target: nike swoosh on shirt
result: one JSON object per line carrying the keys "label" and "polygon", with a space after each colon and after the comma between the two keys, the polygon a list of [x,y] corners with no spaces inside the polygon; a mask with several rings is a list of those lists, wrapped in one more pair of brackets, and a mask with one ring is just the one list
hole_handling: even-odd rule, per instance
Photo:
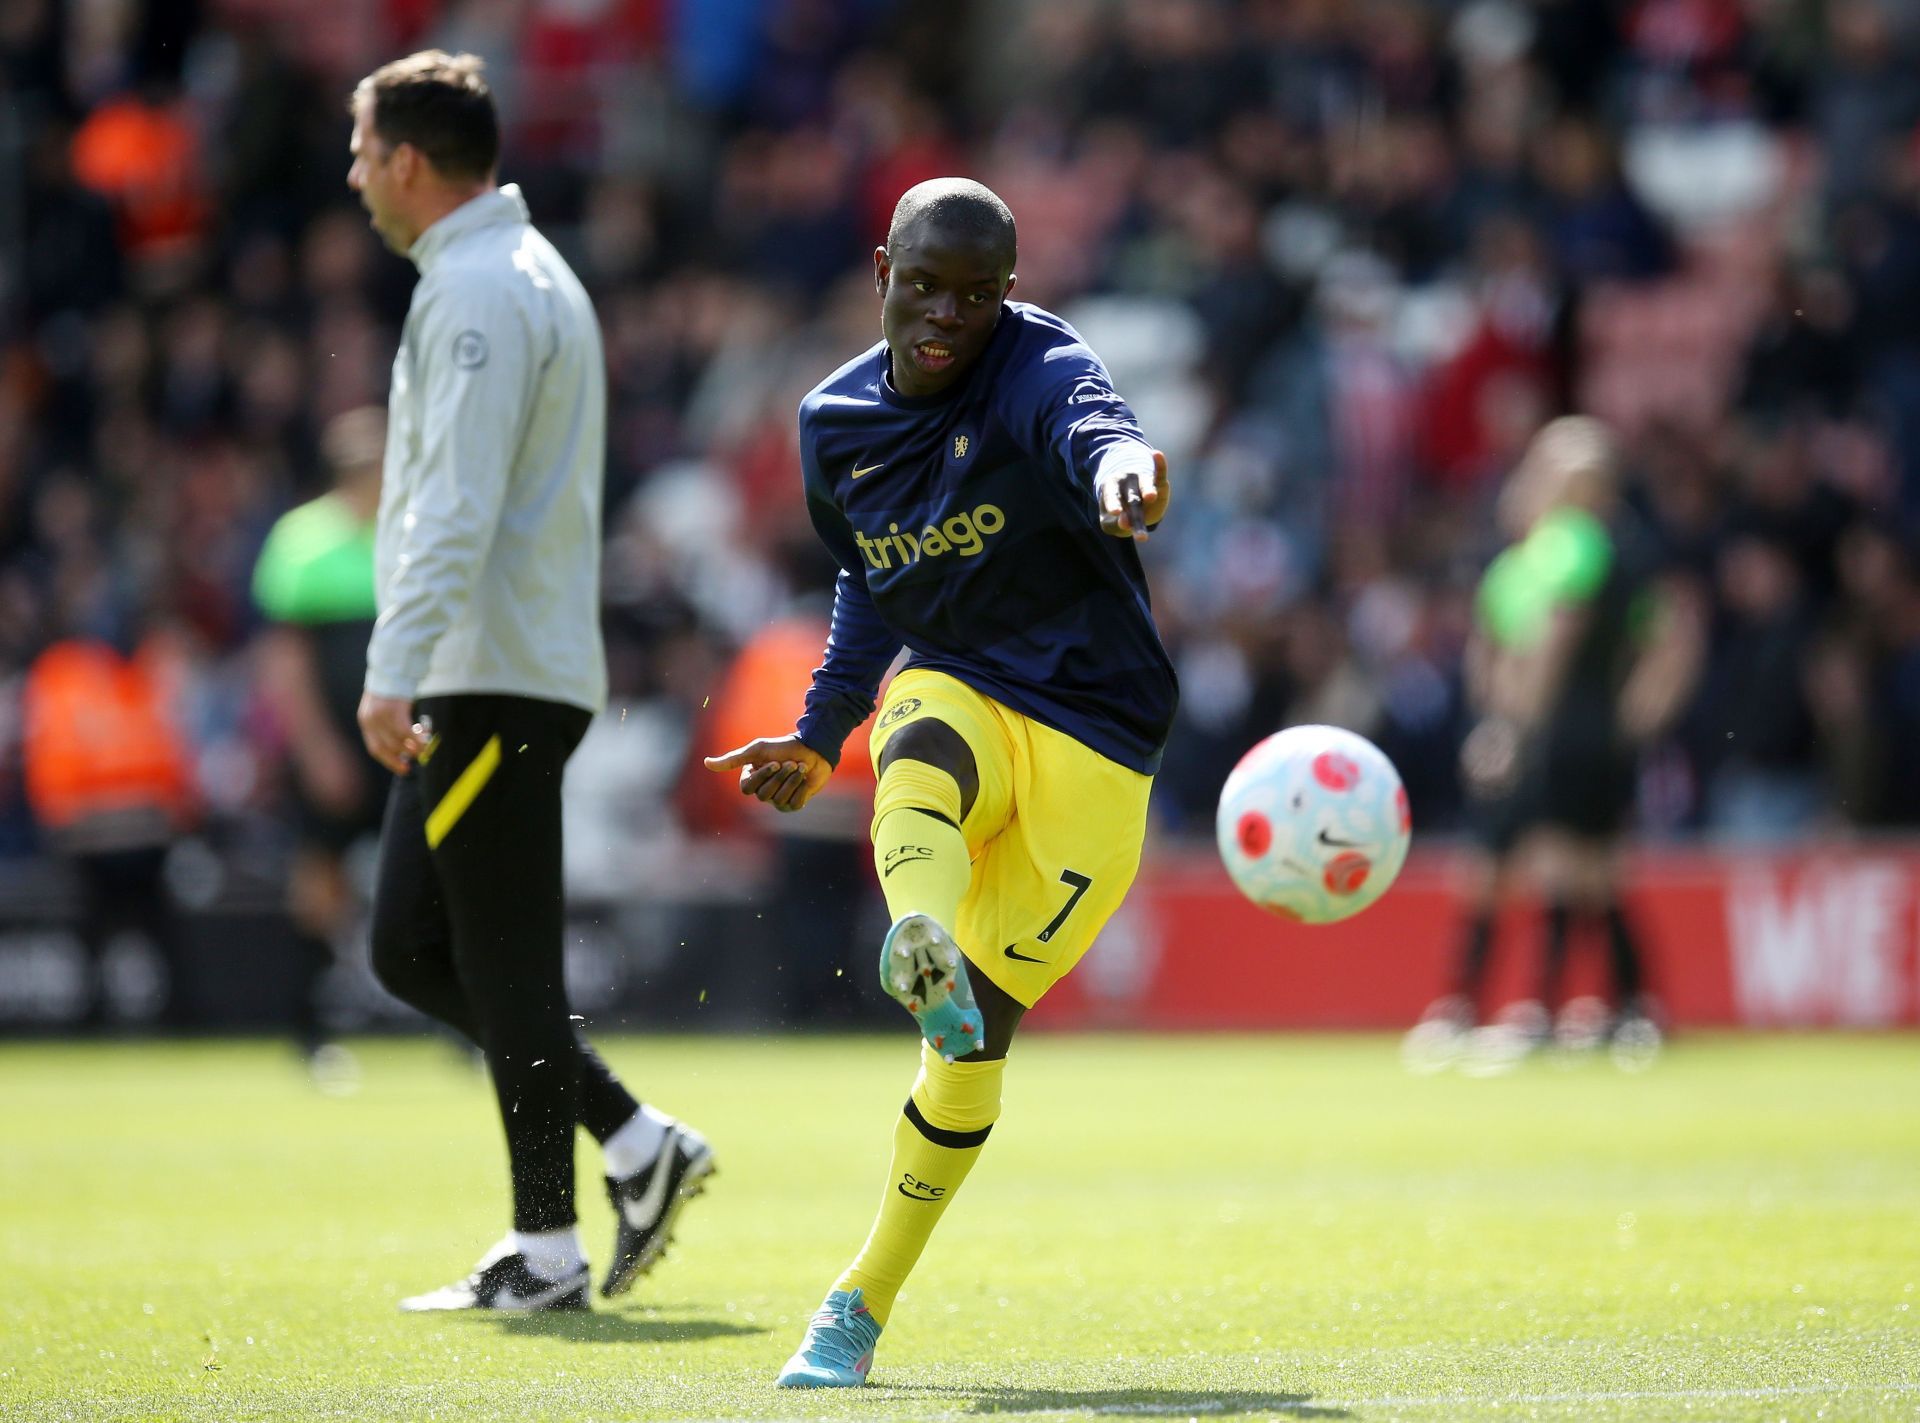
{"label": "nike swoosh on shirt", "polygon": [[1014,946],[1010,944],[1004,948],[1003,952],[1006,957],[1020,961],[1038,964],[1045,964],[1046,960],[1030,956],[1017,952]]}
{"label": "nike swoosh on shirt", "polygon": [[885,462],[863,467],[857,467],[853,469],[851,477],[856,480],[883,467]]}

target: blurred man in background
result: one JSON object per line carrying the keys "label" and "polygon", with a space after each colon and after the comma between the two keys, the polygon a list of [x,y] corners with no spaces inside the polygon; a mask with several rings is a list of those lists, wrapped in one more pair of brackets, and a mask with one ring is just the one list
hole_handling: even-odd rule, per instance
{"label": "blurred man in background", "polygon": [[369,406],[337,417],[321,436],[322,456],[334,482],[329,492],[282,515],[266,539],[252,580],[255,601],[270,625],[258,645],[259,685],[286,738],[297,840],[289,871],[288,910],[303,975],[295,1025],[296,1042],[319,1075],[331,1079],[352,1069],[344,1047],[327,1041],[320,1003],[321,985],[341,940],[353,924],[358,907],[346,870],[346,853],[362,839],[378,835],[390,780],[360,742],[356,714],[375,615],[374,536],[385,434],[385,412]]}
{"label": "blurred man in background", "polygon": [[1513,769],[1518,756],[1518,716],[1525,652],[1536,635],[1539,612],[1526,562],[1526,536],[1541,511],[1536,506],[1542,481],[1532,476],[1538,467],[1522,460],[1509,476],[1497,502],[1496,519],[1502,533],[1513,541],[1490,562],[1474,601],[1474,621],[1463,659],[1466,699],[1477,722],[1461,748],[1460,769],[1466,812],[1460,874],[1462,917],[1449,992],[1431,1005],[1404,1042],[1403,1058],[1415,1070],[1435,1070],[1451,1063],[1480,1019],[1500,916],[1521,884],[1524,845],[1533,809],[1521,795]]}
{"label": "blurred man in background", "polygon": [[1557,1037],[1575,1047],[1610,1038],[1633,1054],[1658,1045],[1660,1014],[1646,975],[1645,956],[1622,896],[1622,839],[1632,820],[1640,750],[1678,715],[1699,674],[1705,636],[1693,590],[1685,580],[1663,575],[1642,530],[1620,500],[1620,454],[1612,430],[1591,417],[1562,417],[1543,428],[1525,458],[1539,467],[1541,515],[1528,539],[1541,545],[1530,560],[1549,612],[1540,640],[1522,668],[1517,721],[1530,746],[1526,768],[1539,823],[1539,874],[1547,904],[1548,930],[1539,997],[1539,1028],[1559,1004],[1571,932],[1576,925],[1605,940],[1614,996],[1611,1012],[1589,999],[1560,1007]]}
{"label": "blurred man in background", "polygon": [[605,438],[605,371],[596,315],[570,267],[532,226],[518,187],[497,187],[498,119],[477,58],[428,50],[380,68],[355,89],[350,178],[378,233],[421,269],[394,374],[375,555],[379,607],[357,717],[367,749],[396,776],[386,810],[373,920],[373,963],[383,983],[400,998],[472,1038],[486,1054],[508,1146],[514,1227],[465,1281],[403,1301],[408,1311],[585,1309],[590,1275],[576,1226],[574,1136],[583,1123],[604,1147],[618,1230],[602,1293],[620,1295],[663,1254],[676,1213],[712,1170],[712,1151],[698,1133],[635,1100],[574,1026],[563,974],[562,771],[608,691],[598,607]]}
{"label": "blurred man in background", "polygon": [[1429,1038],[1470,1027],[1510,852],[1524,833],[1546,903],[1545,947],[1534,996],[1503,1009],[1492,1044],[1524,1049],[1553,1037],[1571,938],[1575,928],[1604,936],[1614,991],[1614,1008],[1581,998],[1561,1009],[1557,1035],[1568,1046],[1587,1046],[1611,1036],[1635,1049],[1657,1044],[1659,1032],[1638,938],[1620,895],[1620,842],[1633,809],[1639,749],[1676,717],[1697,676],[1704,638],[1691,593],[1683,583],[1658,578],[1645,542],[1620,504],[1618,452],[1610,430],[1590,417],[1563,417],[1542,428],[1512,478],[1505,500],[1526,537],[1496,560],[1482,589],[1480,617],[1488,635],[1480,653],[1486,714],[1463,747],[1463,775],[1501,831],[1471,910],[1455,994],[1428,1010]]}

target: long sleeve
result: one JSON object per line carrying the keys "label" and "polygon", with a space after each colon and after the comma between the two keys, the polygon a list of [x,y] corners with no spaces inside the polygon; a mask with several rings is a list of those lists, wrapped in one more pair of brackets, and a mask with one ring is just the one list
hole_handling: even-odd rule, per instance
{"label": "long sleeve", "polygon": [[410,467],[418,471],[390,536],[396,541],[379,596],[380,612],[368,651],[367,690],[381,696],[412,697],[426,674],[436,643],[467,604],[497,529],[525,423],[536,358],[526,318],[497,287],[484,282],[448,280],[423,295],[409,330],[420,448]]}
{"label": "long sleeve", "polygon": [[801,740],[837,766],[845,739],[872,713],[880,681],[903,642],[885,622],[874,603],[864,576],[864,564],[848,521],[833,500],[815,459],[803,409],[800,446],[810,517],[825,546],[840,565],[828,641],[821,667],[816,668],[796,730]]}
{"label": "long sleeve", "polygon": [[838,576],[829,638],[821,667],[815,669],[796,730],[801,740],[837,766],[845,739],[873,712],[879,682],[900,647],[900,639],[887,627],[873,603],[863,576],[843,570]]}
{"label": "long sleeve", "polygon": [[880,678],[903,645],[911,667],[950,676],[993,701],[1077,739],[1108,759],[1150,776],[1158,765],[1177,698],[1177,679],[1154,626],[1145,569],[1133,540],[1110,537],[1101,527],[1098,492],[1126,468],[1151,469],[1152,451],[1099,361],[1067,324],[1036,306],[1008,302],[976,370],[957,387],[928,400],[901,396],[888,382],[888,349],[878,342],[817,386],[801,403],[799,448],[808,516],[840,569],[830,643],[798,725],[799,738],[823,754],[834,754],[872,708]]}
{"label": "long sleeve", "polygon": [[1036,452],[1045,451],[1083,486],[1091,489],[1095,475],[1106,469],[1144,474],[1152,471],[1152,450],[1132,411],[1114,389],[1109,374],[1100,359],[1083,343],[1073,339],[1051,346],[1041,358],[1036,379],[1017,384],[1014,408],[1017,424],[1024,429]]}

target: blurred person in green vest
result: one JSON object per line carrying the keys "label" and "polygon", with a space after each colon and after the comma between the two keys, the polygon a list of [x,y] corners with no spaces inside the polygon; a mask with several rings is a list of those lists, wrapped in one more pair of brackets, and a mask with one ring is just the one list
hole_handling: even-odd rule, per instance
{"label": "blurred person in green vest", "polygon": [[[1632,812],[1639,751],[1674,719],[1696,679],[1703,644],[1697,604],[1685,585],[1659,575],[1634,519],[1619,503],[1619,454],[1610,430],[1599,420],[1575,416],[1552,420],[1535,438],[1502,495],[1501,524],[1520,537],[1490,564],[1476,603],[1476,636],[1469,657],[1469,690],[1482,716],[1462,748],[1462,772],[1473,808],[1478,851],[1468,860],[1466,919],[1453,981],[1407,1040],[1407,1059],[1414,1066],[1442,1065],[1467,1046],[1479,1013],[1496,919],[1523,865],[1533,870],[1546,903],[1546,944],[1533,996],[1507,1006],[1491,1029],[1471,1042],[1494,1057],[1514,1057],[1552,1039],[1579,1048],[1611,1039],[1633,1054],[1658,1045],[1660,1033],[1638,934],[1621,898],[1621,841]],[[1576,998],[1555,1013],[1574,929],[1593,929],[1606,940],[1615,1002]]]}
{"label": "blurred person in green vest", "polygon": [[354,843],[379,835],[390,778],[365,750],[355,719],[375,616],[374,537],[385,436],[385,412],[368,406],[336,417],[322,433],[322,455],[334,482],[330,491],[285,513],[271,529],[254,572],[253,595],[268,626],[257,646],[259,685],[285,736],[297,841],[288,882],[288,908],[303,975],[294,1028],[299,1047],[324,1084],[351,1082],[354,1064],[343,1047],[329,1041],[320,1009],[320,991],[338,945],[354,924],[359,905],[345,866]]}

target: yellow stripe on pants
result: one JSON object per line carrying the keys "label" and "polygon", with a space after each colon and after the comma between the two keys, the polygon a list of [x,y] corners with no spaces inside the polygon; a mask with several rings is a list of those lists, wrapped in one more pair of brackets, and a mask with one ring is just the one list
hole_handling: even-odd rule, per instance
{"label": "yellow stripe on pants", "polygon": [[454,827],[498,769],[501,759],[501,742],[497,734],[489,739],[472,761],[462,772],[429,815],[426,822],[426,839],[430,848],[437,848]]}

